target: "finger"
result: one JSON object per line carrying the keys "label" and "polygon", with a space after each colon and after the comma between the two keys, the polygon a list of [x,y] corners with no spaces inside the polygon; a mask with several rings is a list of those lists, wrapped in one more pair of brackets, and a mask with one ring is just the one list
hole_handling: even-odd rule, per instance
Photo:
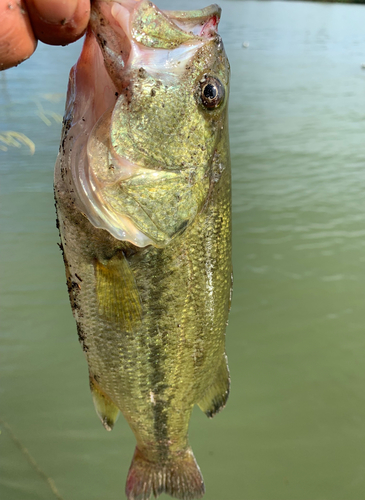
{"label": "finger", "polygon": [[90,0],[27,0],[27,5],[33,28],[36,37],[43,42],[52,45],[66,45],[76,40],[82,36],[88,24],[90,13]]}
{"label": "finger", "polygon": [[0,0],[0,71],[19,64],[26,59],[31,56],[37,46],[37,42],[33,33],[28,14],[23,1],[11,0]]}

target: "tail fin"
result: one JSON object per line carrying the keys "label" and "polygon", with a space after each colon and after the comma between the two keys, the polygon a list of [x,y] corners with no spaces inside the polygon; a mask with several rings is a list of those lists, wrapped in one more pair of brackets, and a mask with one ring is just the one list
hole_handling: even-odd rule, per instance
{"label": "tail fin", "polygon": [[128,473],[126,488],[127,500],[146,500],[150,499],[152,494],[156,498],[162,493],[166,493],[175,498],[183,500],[191,500],[201,498],[205,492],[203,478],[192,451],[189,447],[183,454],[176,454],[169,462],[165,463],[152,462],[146,459],[137,447]]}

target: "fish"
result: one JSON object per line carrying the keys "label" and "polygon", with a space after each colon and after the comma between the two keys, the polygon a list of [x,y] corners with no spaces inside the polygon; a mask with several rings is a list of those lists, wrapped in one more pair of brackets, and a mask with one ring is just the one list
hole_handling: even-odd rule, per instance
{"label": "fish", "polygon": [[225,335],[232,294],[231,228],[231,178],[228,130],[229,64],[218,29],[221,10],[216,4],[194,11],[163,11],[147,0],[96,1],[92,2],[91,17],[80,57],[70,73],[61,141],[55,168],[54,188],[56,209],[69,296],[80,342],[88,363],[90,388],[96,412],[106,430],[111,431],[121,412],[134,433],[137,443],[126,481],[127,500],[146,500],[164,493],[182,500],[201,498],[205,491],[204,481],[188,439],[188,425],[195,404],[210,418],[225,406],[231,386],[225,346]]}

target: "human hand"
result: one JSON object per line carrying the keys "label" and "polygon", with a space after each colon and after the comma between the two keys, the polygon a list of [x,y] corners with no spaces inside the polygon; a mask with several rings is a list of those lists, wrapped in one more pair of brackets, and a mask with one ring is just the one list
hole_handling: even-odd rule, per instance
{"label": "human hand", "polygon": [[90,0],[0,0],[0,71],[19,64],[26,59],[30,57],[36,48],[38,40],[51,45],[66,45],[76,40],[82,36],[88,24],[90,13]]}

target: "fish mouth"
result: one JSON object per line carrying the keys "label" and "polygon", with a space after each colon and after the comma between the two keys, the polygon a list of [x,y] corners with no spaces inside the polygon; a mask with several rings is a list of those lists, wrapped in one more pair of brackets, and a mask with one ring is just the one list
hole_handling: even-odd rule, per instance
{"label": "fish mouth", "polygon": [[[129,157],[122,151],[115,152],[109,138],[106,142],[104,132],[110,130],[117,101],[123,98],[126,102],[131,99],[130,86],[137,73],[145,72],[160,80],[165,85],[169,85],[181,76],[197,50],[212,39],[219,37],[217,30],[221,12],[220,6],[214,5],[194,11],[163,11],[147,0],[98,1],[92,2],[91,17],[82,52],[78,62],[71,71],[65,119],[72,123],[67,137],[73,137],[71,166],[72,180],[77,195],[76,202],[82,212],[96,228],[106,229],[117,239],[130,242],[139,247],[150,245],[163,247],[184,228],[196,215],[202,203],[200,191],[191,207],[186,205],[184,209],[184,217],[179,215],[180,205],[173,206],[168,224],[161,225],[152,208],[139,201],[135,180],[144,179],[145,189],[152,175],[158,179],[163,190],[172,182],[180,183],[180,190],[190,197],[191,175],[184,172],[182,176],[178,164],[165,175],[160,172],[167,166],[162,163],[159,167],[149,165],[148,153],[144,161]],[[124,182],[123,189],[127,189],[134,204],[131,213],[118,209],[119,202],[113,190]],[[100,173],[99,165],[106,165],[106,175]],[[137,223],[133,213],[139,213]]]}
{"label": "fish mouth", "polygon": [[214,4],[203,9],[189,12],[160,10],[148,0],[129,0],[107,1],[94,1],[91,13],[90,26],[102,52],[106,69],[113,82],[119,91],[127,87],[129,82],[128,77],[131,69],[141,67],[151,74],[158,75],[164,79],[174,74],[180,75],[189,60],[198,47],[211,38],[216,36],[222,8]]}

